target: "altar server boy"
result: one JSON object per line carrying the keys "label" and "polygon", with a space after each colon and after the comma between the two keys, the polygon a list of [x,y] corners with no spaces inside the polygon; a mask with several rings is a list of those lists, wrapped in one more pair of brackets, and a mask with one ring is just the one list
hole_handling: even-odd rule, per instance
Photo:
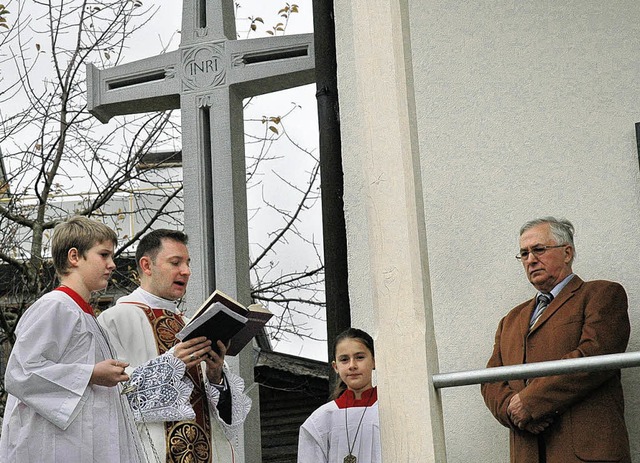
{"label": "altar server boy", "polygon": [[5,376],[5,387],[9,394],[6,406],[0,439],[0,462],[128,463],[145,461],[139,446],[139,439],[130,408],[116,386],[129,377],[123,372],[127,364],[117,360],[97,323],[89,301],[91,293],[105,288],[115,267],[113,254],[117,239],[115,232],[105,225],[82,216],[75,216],[55,227],[52,242],[53,264],[61,285],[38,299],[22,316],[16,328],[16,341],[8,361]]}

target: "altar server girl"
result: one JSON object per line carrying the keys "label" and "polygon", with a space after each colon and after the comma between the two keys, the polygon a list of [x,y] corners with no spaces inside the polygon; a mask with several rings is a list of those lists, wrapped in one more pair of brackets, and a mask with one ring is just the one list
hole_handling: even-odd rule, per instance
{"label": "altar server girl", "polygon": [[299,432],[298,463],[320,462],[369,463],[379,463],[381,459],[377,388],[372,386],[372,373],[375,368],[374,342],[371,336],[360,329],[350,328],[337,336],[334,345],[334,359],[331,364],[338,376],[337,382],[332,401],[318,408],[302,425]]}

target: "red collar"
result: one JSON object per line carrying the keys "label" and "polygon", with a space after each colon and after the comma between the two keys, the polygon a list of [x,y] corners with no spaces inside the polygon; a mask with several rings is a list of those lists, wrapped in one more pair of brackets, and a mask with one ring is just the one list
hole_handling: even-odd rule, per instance
{"label": "red collar", "polygon": [[352,391],[348,389],[343,392],[335,401],[337,405],[340,409],[351,407],[367,407],[372,405],[377,402],[377,386],[363,392],[360,399],[356,399],[355,395]]}
{"label": "red collar", "polygon": [[59,286],[53,290],[61,291],[70,296],[79,307],[86,313],[90,315],[96,317],[92,306],[80,296],[77,292],[70,288],[66,286]]}

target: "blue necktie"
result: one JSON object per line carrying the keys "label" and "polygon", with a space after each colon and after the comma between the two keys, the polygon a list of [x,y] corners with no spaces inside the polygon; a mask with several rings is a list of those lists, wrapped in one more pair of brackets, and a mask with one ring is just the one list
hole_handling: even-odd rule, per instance
{"label": "blue necktie", "polygon": [[553,298],[553,294],[540,293],[537,298],[537,305],[532,315],[530,320],[529,329],[531,330],[545,309],[549,304]]}

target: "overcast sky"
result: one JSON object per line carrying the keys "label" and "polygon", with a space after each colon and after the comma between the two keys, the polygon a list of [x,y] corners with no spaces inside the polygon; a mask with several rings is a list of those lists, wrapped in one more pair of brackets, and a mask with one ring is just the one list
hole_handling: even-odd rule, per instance
{"label": "overcast sky", "polygon": [[[314,84],[308,86],[253,98],[245,110],[246,132],[258,133],[262,130],[260,122],[248,122],[258,120],[263,116],[282,116],[296,106],[294,115],[284,121],[287,131],[298,144],[317,155],[317,114]],[[158,4],[161,8],[150,25],[141,32],[140,37],[132,42],[147,44],[128,52],[125,61],[131,61],[151,56],[170,43],[169,51],[178,47],[180,38],[178,32],[181,27],[181,14],[176,14],[176,2],[164,0]],[[236,28],[240,39],[271,36],[266,32],[285,20],[277,13],[288,4],[284,1],[246,0],[236,0],[237,15]],[[311,163],[289,144],[283,143],[272,148],[282,158],[269,168],[281,172],[286,168],[294,177],[305,178]],[[306,339],[302,342],[294,337],[278,342],[275,350],[322,360],[327,358],[325,343]],[[312,0],[302,0],[288,5],[297,5],[298,13],[291,14],[287,24],[286,34],[306,33],[313,32]],[[283,197],[282,183],[272,181],[266,183],[264,188],[248,191],[249,210],[253,210],[260,204],[263,195],[267,198]],[[250,221],[250,242],[264,242],[272,229],[268,224],[279,219],[274,216],[263,215]],[[318,204],[315,213],[307,217],[300,228],[306,236],[312,236],[315,241],[321,243],[321,218]],[[296,247],[291,247],[289,252],[280,251],[279,259],[308,259],[313,266],[313,256],[301,256]],[[311,323],[312,337],[326,339],[326,326],[321,323],[299,319]],[[251,18],[260,17],[264,23],[256,23],[258,30],[249,32]],[[247,146],[247,155],[252,156],[252,147]],[[155,34],[149,34],[149,30],[159,31]]]}
{"label": "overcast sky", "polygon": [[[294,142],[317,157],[317,113],[315,97],[315,84],[252,99],[245,109],[246,133],[260,133],[265,127],[258,121],[264,116],[281,116],[287,113],[295,106],[294,114],[283,122]],[[174,0],[161,0],[152,4],[143,0],[143,6],[157,5],[159,9],[154,18],[127,43],[135,44],[125,51],[124,63],[156,55],[166,46],[168,51],[177,49],[180,41],[182,3]],[[236,27],[240,39],[271,36],[266,32],[284,20],[277,12],[288,3],[269,0],[235,0],[237,11]],[[281,172],[286,168],[290,178],[305,179],[313,163],[287,141],[271,148],[280,159],[269,164],[269,169]],[[326,343],[306,339],[302,342],[294,336],[275,345],[276,350],[326,361]],[[312,0],[294,2],[300,12],[291,14],[287,27],[286,34],[313,32]],[[289,193],[283,191],[281,182],[268,181],[263,188],[248,191],[249,211],[255,210],[261,202],[263,197],[269,200],[277,198],[281,201],[288,198]],[[274,227],[271,223],[282,218],[266,214],[250,220],[250,243],[264,242]],[[308,216],[300,227],[302,233],[320,244],[322,239],[319,203],[315,212]],[[282,259],[308,259],[309,266],[313,267],[315,255],[303,256],[294,245],[288,252],[280,251],[278,257]],[[13,0],[7,3],[9,11],[16,10],[19,3],[37,18],[34,3]],[[10,114],[23,105],[17,98],[4,104],[0,111],[5,115]],[[313,337],[326,339],[326,328],[324,323],[314,322],[311,326]],[[38,37],[34,31],[32,47],[37,43],[41,43],[46,53],[48,38],[43,35]],[[250,17],[261,17],[264,23],[257,23],[257,31],[249,33]],[[12,77],[10,67],[3,66],[3,71],[8,80]],[[37,81],[38,68],[30,74],[33,81]],[[248,146],[247,155],[251,156],[256,146]],[[46,59],[40,63],[46,64]]]}

